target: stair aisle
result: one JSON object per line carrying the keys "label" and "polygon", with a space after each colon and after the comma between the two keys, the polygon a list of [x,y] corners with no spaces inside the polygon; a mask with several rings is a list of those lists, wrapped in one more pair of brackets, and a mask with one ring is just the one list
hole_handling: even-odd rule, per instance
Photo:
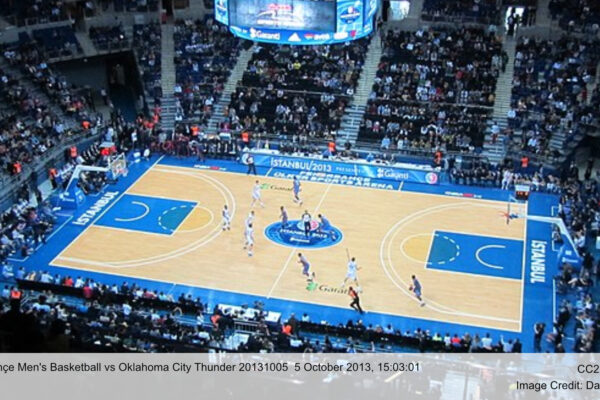
{"label": "stair aisle", "polygon": [[236,89],[238,82],[241,80],[253,53],[253,47],[241,50],[235,66],[230,74],[219,99],[214,106],[213,110],[206,132],[210,134],[218,133],[218,127],[224,119],[224,115],[223,113],[225,109],[229,104],[231,95]]}
{"label": "stair aisle", "polygon": [[[507,118],[507,114],[511,107],[512,82],[513,78],[515,50],[516,48],[516,38],[504,36],[503,50],[508,54],[508,60],[505,71],[501,73],[497,81],[496,87],[494,108],[492,118],[488,123],[488,128],[485,133],[484,148],[483,154],[493,163],[501,162],[505,157],[507,149],[501,137],[494,141],[492,135],[491,128],[496,122],[501,132],[508,127]],[[516,132],[515,134],[516,140],[520,140]]]}

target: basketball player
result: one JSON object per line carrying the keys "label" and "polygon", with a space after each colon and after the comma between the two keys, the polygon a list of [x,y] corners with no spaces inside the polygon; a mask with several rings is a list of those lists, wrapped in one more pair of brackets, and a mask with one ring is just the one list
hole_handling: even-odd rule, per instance
{"label": "basketball player", "polygon": [[246,227],[249,225],[254,223],[255,214],[254,210],[251,210],[248,215],[245,221],[245,225]]}
{"label": "basketball player", "polygon": [[324,215],[318,213],[318,217],[320,220],[319,232],[324,233],[331,236],[331,239],[334,240],[336,239],[336,235],[329,221]]}
{"label": "basketball player", "polygon": [[358,281],[357,272],[360,268],[357,264],[355,257],[353,257],[348,261],[347,268],[347,273],[345,278],[341,285],[342,289],[343,288],[348,280],[354,281],[357,287],[357,291],[360,292],[360,286]]}
{"label": "basketball player", "polygon": [[263,209],[265,206],[261,198],[261,188],[258,180],[256,180],[252,192],[252,200],[251,207],[255,207],[254,206],[257,201]]}
{"label": "basketball player", "polygon": [[227,205],[224,205],[224,207],[222,211],[222,227],[223,231],[228,230],[230,230],[231,221],[231,217]]}
{"label": "basketball player", "polygon": [[303,213],[301,218],[304,224],[305,237],[306,236],[308,237],[310,234],[311,226],[311,222],[312,218],[310,214],[306,209],[304,213]]}
{"label": "basketball player", "polygon": [[251,222],[250,224],[246,226],[245,233],[245,242],[244,249],[248,249],[248,256],[252,256],[253,254],[254,239],[253,234],[253,226]]}
{"label": "basketball player", "polygon": [[315,273],[314,272],[310,273],[310,264],[306,258],[302,253],[298,253],[298,257],[299,257],[298,263],[302,265],[302,274],[308,277],[308,281],[312,281],[315,277]]}
{"label": "basketball player", "polygon": [[415,275],[412,275],[412,284],[409,288],[409,290],[413,292],[415,296],[419,301],[421,306],[422,306],[426,305],[422,298],[422,287],[419,281]]}
{"label": "basketball player", "polygon": [[287,211],[284,206],[281,206],[280,209],[281,226],[282,228],[286,228],[288,224],[288,215]]}
{"label": "basketball player", "polygon": [[294,197],[293,201],[299,205],[301,206],[304,202],[300,199],[299,194],[301,190],[301,184],[299,180],[298,180],[296,176],[294,176],[293,179],[293,191]]}

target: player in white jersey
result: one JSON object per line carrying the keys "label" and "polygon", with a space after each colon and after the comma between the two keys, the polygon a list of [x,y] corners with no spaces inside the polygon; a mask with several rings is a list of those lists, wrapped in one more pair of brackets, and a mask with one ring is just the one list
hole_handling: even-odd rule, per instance
{"label": "player in white jersey", "polygon": [[253,251],[254,245],[253,226],[250,222],[250,224],[246,226],[245,233],[245,242],[244,249],[248,249],[248,256],[252,256],[253,255]]}
{"label": "player in white jersey", "polygon": [[252,210],[251,210],[248,215],[245,221],[245,227],[254,223],[255,216],[255,212]]}
{"label": "player in white jersey", "polygon": [[224,207],[222,211],[222,227],[223,231],[232,229],[231,228],[231,217],[227,205],[224,205]]}
{"label": "player in white jersey", "polygon": [[348,280],[354,281],[358,288],[357,288],[360,292],[360,287],[357,275],[357,271],[361,268],[357,266],[356,258],[352,256],[352,259],[348,261],[347,268],[347,273],[345,278],[341,286],[343,288]]}
{"label": "player in white jersey", "polygon": [[263,209],[265,206],[261,197],[261,187],[259,181],[257,180],[253,188],[252,193],[252,200],[251,207],[254,207],[255,203],[259,202],[258,203]]}

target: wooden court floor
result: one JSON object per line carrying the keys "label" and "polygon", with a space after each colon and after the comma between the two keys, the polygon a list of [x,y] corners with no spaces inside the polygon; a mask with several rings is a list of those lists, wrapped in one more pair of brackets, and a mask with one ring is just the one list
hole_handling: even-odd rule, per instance
{"label": "wooden court floor", "polygon": [[[307,182],[302,182],[304,205],[300,207],[292,202],[291,181],[281,179],[160,165],[155,165],[127,190],[126,194],[194,202],[198,204],[172,234],[165,235],[91,224],[52,261],[55,265],[257,295],[348,308],[349,296],[339,287],[346,273],[346,249],[356,258],[361,269],[358,273],[362,289],[361,300],[364,310],[374,312],[520,332],[523,303],[523,280],[462,273],[426,268],[426,263],[434,232],[439,230],[524,240],[527,220],[517,219],[508,224],[499,214],[506,210],[506,203],[500,202]],[[322,212],[344,235],[342,242],[332,247],[320,249],[302,249],[316,273],[318,290],[308,291],[297,260],[298,250],[272,242],[262,233],[267,226],[279,220],[279,206],[285,205],[292,219],[298,219],[305,208],[315,216]],[[242,248],[244,221],[250,210],[251,192],[255,179],[269,186],[261,192],[266,208],[255,207],[255,254],[250,258]],[[417,274],[422,284],[426,306],[421,307],[408,289],[411,274]],[[220,215],[223,204],[227,204],[233,214],[232,231],[222,232]]]}

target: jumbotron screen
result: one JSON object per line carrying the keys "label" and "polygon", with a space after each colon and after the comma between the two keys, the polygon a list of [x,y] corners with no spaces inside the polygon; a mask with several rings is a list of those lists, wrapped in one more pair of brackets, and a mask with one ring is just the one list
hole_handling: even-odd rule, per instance
{"label": "jumbotron screen", "polygon": [[373,18],[377,10],[378,0],[216,0],[215,9],[215,16],[216,20],[229,26],[232,33],[242,38],[257,41],[286,44],[320,44],[341,42],[357,39],[367,35],[373,30]]}

